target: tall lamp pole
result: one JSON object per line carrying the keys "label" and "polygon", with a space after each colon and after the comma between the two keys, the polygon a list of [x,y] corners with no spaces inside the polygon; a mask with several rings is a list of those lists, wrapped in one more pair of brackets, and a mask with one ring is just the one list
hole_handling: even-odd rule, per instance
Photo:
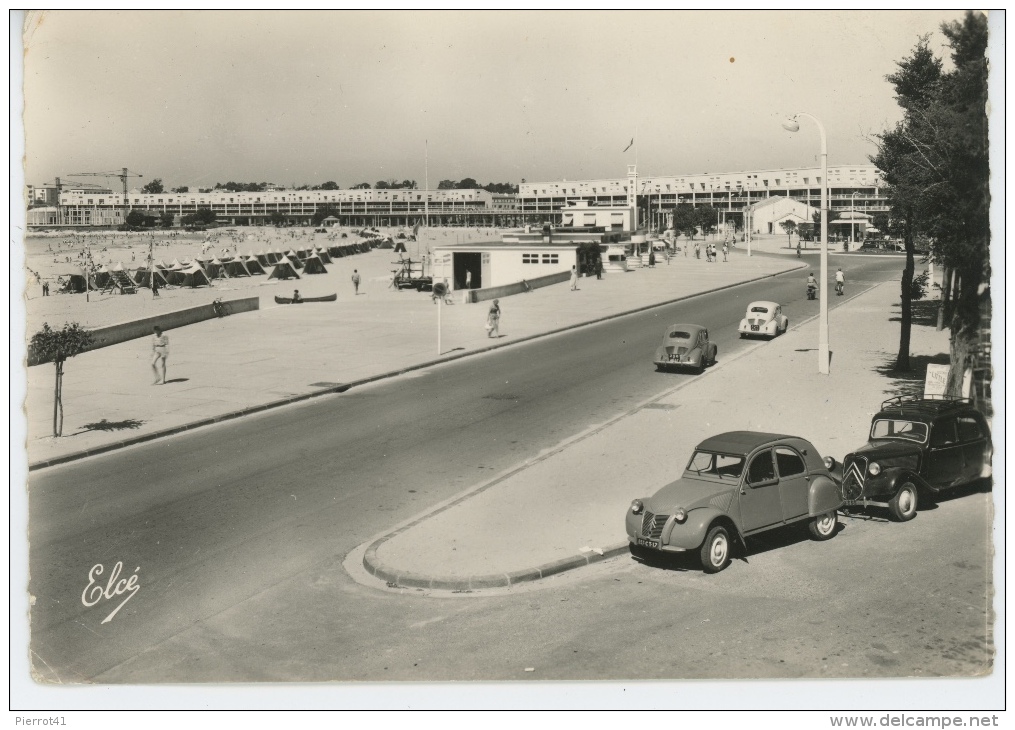
{"label": "tall lamp pole", "polygon": [[821,176],[821,219],[819,310],[818,370],[822,374],[829,374],[829,366],[828,297],[827,293],[828,271],[828,245],[827,151],[827,143],[825,130],[821,122],[814,116],[805,112],[798,112],[782,123],[783,128],[790,132],[797,132],[800,128],[798,117],[805,117],[817,124],[820,134]]}
{"label": "tall lamp pole", "polygon": [[855,198],[858,192],[854,191],[851,195],[851,242],[855,242]]}

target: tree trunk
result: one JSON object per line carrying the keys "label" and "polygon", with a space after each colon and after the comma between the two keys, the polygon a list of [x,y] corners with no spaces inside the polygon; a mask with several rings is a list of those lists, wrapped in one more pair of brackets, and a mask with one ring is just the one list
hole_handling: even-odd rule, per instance
{"label": "tree trunk", "polygon": [[980,322],[980,301],[978,289],[982,271],[974,269],[955,270],[956,278],[959,284],[953,300],[953,313],[951,319],[950,368],[945,393],[950,396],[962,396],[962,387],[966,369],[970,367],[972,356],[979,339]]}
{"label": "tree trunk", "polygon": [[54,435],[58,437],[62,436],[63,415],[62,394],[63,360],[56,361],[56,388],[54,412]]}
{"label": "tree trunk", "polygon": [[914,247],[912,219],[912,212],[907,210],[905,221],[904,239],[906,254],[906,263],[903,273],[901,287],[901,320],[900,343],[895,368],[898,371],[908,372],[911,368],[910,361],[910,351],[912,316],[912,285],[915,266],[914,257]]}
{"label": "tree trunk", "polygon": [[936,330],[940,331],[944,329],[946,319],[948,318],[951,298],[951,280],[953,273],[952,269],[944,266],[943,270],[941,290],[942,290],[942,298],[939,305]]}
{"label": "tree trunk", "polygon": [[58,436],[58,417],[60,398],[60,365],[59,361],[54,362],[55,368],[54,398],[53,409],[53,437]]}

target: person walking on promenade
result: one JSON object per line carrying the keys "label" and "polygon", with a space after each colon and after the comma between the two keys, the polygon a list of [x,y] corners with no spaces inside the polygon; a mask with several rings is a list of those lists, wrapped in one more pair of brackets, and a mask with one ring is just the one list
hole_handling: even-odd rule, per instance
{"label": "person walking on promenade", "polygon": [[696,258],[700,260],[700,244],[699,242],[695,242],[694,246],[694,250]]}
{"label": "person walking on promenade", "polygon": [[150,273],[151,277],[151,287],[154,299],[159,297],[159,288],[158,281],[156,275],[156,271],[153,267]]}
{"label": "person walking on promenade", "polygon": [[499,322],[501,314],[501,310],[499,306],[499,300],[494,299],[488,313],[486,328],[489,338],[499,338]]}
{"label": "person walking on promenade", "polygon": [[728,256],[729,250],[728,245],[725,241],[722,250],[724,258],[724,262],[728,262]]}
{"label": "person walking on promenade", "polygon": [[570,274],[570,287],[571,291],[577,291],[578,275],[576,266],[572,266]]}
{"label": "person walking on promenade", "polygon": [[360,283],[360,276],[357,269],[354,269],[353,276],[352,274],[351,280],[354,286],[355,295],[358,295],[358,291]]}
{"label": "person walking on promenade", "polygon": [[158,325],[153,328],[154,335],[152,342],[152,348],[153,354],[152,367],[155,377],[154,384],[159,384],[161,375],[161,383],[165,384],[166,380],[167,360],[169,352],[169,339]]}
{"label": "person walking on promenade", "polygon": [[595,268],[597,280],[602,280],[603,266],[601,256],[597,256],[595,263]]}

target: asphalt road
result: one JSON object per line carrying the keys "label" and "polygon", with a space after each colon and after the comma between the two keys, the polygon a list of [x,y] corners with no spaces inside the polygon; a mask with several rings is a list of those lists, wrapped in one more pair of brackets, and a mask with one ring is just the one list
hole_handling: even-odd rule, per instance
{"label": "asphalt road", "polygon": [[[365,539],[441,500],[659,392],[688,375],[655,373],[650,359],[666,325],[683,320],[708,325],[721,359],[742,347],[735,330],[747,302],[764,298],[782,302],[791,324],[817,312],[817,303],[804,300],[803,275],[798,272],[500,350],[338,395],[30,474],[32,650],[37,672],[52,681],[132,680],[124,671],[140,657],[156,661],[173,637],[189,635],[241,606],[249,618],[243,630],[266,639],[289,623],[310,629],[312,643],[320,643],[311,627],[362,612],[360,590],[343,593],[322,611],[272,600],[259,612],[257,599],[332,567]],[[900,261],[865,257],[849,261],[849,291],[897,276]],[[259,663],[253,673],[219,674],[218,679],[294,678],[285,672],[301,649],[294,647]],[[109,623],[100,622],[132,592],[125,579],[134,574],[138,589]],[[120,561],[120,596],[114,582],[103,597],[97,593]],[[191,659],[196,667],[223,648],[210,646]],[[382,678],[364,669],[340,677]]]}

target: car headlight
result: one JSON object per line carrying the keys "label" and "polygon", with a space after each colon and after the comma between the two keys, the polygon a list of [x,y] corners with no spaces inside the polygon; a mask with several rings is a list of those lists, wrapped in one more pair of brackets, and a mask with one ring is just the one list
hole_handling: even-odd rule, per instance
{"label": "car headlight", "polygon": [[644,508],[643,502],[639,498],[632,501],[630,508],[633,514],[641,514]]}
{"label": "car headlight", "polygon": [[678,508],[674,513],[674,518],[677,523],[682,524],[686,521],[687,517],[687,511],[683,508]]}
{"label": "car headlight", "polygon": [[834,468],[835,464],[834,458],[827,456],[822,460],[826,469],[830,470]]}
{"label": "car headlight", "polygon": [[881,469],[880,465],[876,462],[872,462],[869,466],[868,472],[873,476],[877,476],[881,473]]}

